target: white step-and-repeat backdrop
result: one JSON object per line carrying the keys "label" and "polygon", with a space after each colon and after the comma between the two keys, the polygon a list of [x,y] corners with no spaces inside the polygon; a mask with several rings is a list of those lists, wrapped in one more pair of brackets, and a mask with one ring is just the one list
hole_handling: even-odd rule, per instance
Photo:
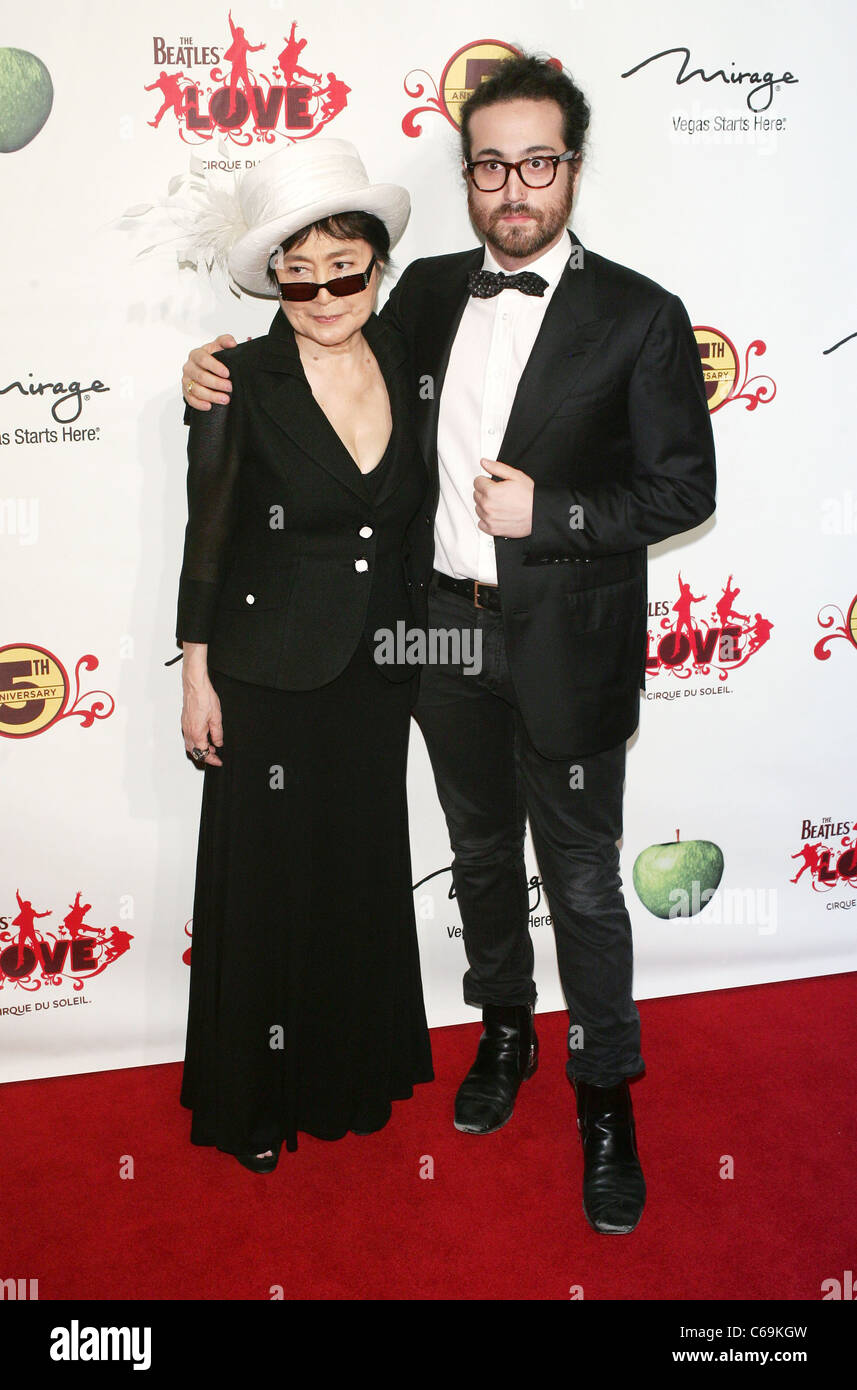
{"label": "white step-and-repeat backdrop", "polygon": [[[409,187],[414,211],[395,263],[473,245],[458,168],[456,104],[510,46],[555,56],[572,72],[593,105],[591,147],[572,224],[585,246],[642,271],[681,296],[697,329],[717,443],[720,496],[716,520],[650,552],[649,682],[628,762],[622,873],[636,940],[638,998],[852,970],[857,966],[857,802],[853,726],[857,657],[857,491],[852,386],[857,358],[853,88],[854,10],[849,0],[637,4],[634,0],[540,0],[461,4],[437,0],[429,7],[236,0],[233,10],[200,0],[122,7],[104,0],[36,1],[6,12],[0,40],[1,334],[0,349],[0,757],[3,775],[0,892],[0,1078],[8,1080],[172,1061],[183,1056],[200,777],[186,759],[179,730],[181,680],[173,632],[185,513],[185,436],[178,376],[188,348],[227,330],[240,337],[266,331],[273,304],[236,298],[218,277],[177,265],[173,226],[158,206],[195,159],[204,175],[225,181],[288,140],[336,134],[358,145],[372,178]],[[423,743],[415,727],[409,771],[415,896],[429,1018],[433,1026],[475,1018],[460,997],[464,959],[447,840]],[[532,922],[541,1010],[562,1008],[549,912],[530,858]]]}

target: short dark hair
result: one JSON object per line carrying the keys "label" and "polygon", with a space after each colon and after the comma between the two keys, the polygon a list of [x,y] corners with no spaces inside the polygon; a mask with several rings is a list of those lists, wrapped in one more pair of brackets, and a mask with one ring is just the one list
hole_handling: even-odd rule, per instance
{"label": "short dark hair", "polygon": [[388,229],[382,220],[373,214],[362,211],[348,211],[323,218],[301,229],[283,241],[271,255],[268,267],[268,275],[275,287],[278,283],[273,263],[279,254],[288,252],[303,244],[314,230],[339,240],[363,239],[367,241],[376,259],[387,264],[390,250],[390,237]]}
{"label": "short dark hair", "polygon": [[491,76],[475,88],[460,109],[462,149],[465,160],[471,160],[469,121],[475,111],[499,103],[522,99],[552,100],[560,107],[563,117],[563,137],[567,149],[583,153],[590,117],[590,108],[581,90],[566,71],[553,60],[539,58],[533,55],[522,53],[502,61]]}

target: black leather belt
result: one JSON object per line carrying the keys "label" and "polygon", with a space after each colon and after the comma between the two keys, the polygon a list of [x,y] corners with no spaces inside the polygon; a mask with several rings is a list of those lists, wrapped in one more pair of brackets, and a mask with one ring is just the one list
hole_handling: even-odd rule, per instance
{"label": "black leather belt", "polygon": [[438,586],[467,598],[475,607],[497,612],[501,612],[499,586],[485,584],[478,581],[466,579],[457,579],[435,570],[434,575]]}

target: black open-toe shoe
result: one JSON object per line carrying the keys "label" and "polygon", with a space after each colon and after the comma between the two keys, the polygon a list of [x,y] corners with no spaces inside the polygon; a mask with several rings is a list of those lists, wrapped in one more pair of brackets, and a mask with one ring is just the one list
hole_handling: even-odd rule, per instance
{"label": "black open-toe shoe", "polygon": [[233,1156],[245,1167],[257,1173],[271,1173],[277,1166],[282,1143],[272,1146],[272,1155],[260,1157],[253,1153],[237,1153]]}

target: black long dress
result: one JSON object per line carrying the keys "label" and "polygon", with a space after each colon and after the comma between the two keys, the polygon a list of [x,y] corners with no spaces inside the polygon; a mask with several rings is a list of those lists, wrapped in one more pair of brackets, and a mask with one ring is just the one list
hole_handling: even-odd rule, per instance
{"label": "black long dress", "polygon": [[[376,1131],[391,1118],[392,1101],[412,1097],[414,1084],[433,1080],[414,917],[406,793],[406,759],[414,682],[386,680],[373,660],[371,603],[365,633],[346,669],[327,685],[308,691],[288,691],[251,684],[212,669],[209,674],[220,699],[224,726],[223,766],[205,769],[195,889],[189,1010],[181,1103],[192,1109],[191,1142],[233,1152],[261,1153],[281,1143],[295,1151],[299,1131],[332,1141],[351,1131]],[[370,499],[401,441],[395,425],[384,458],[364,480]]]}

